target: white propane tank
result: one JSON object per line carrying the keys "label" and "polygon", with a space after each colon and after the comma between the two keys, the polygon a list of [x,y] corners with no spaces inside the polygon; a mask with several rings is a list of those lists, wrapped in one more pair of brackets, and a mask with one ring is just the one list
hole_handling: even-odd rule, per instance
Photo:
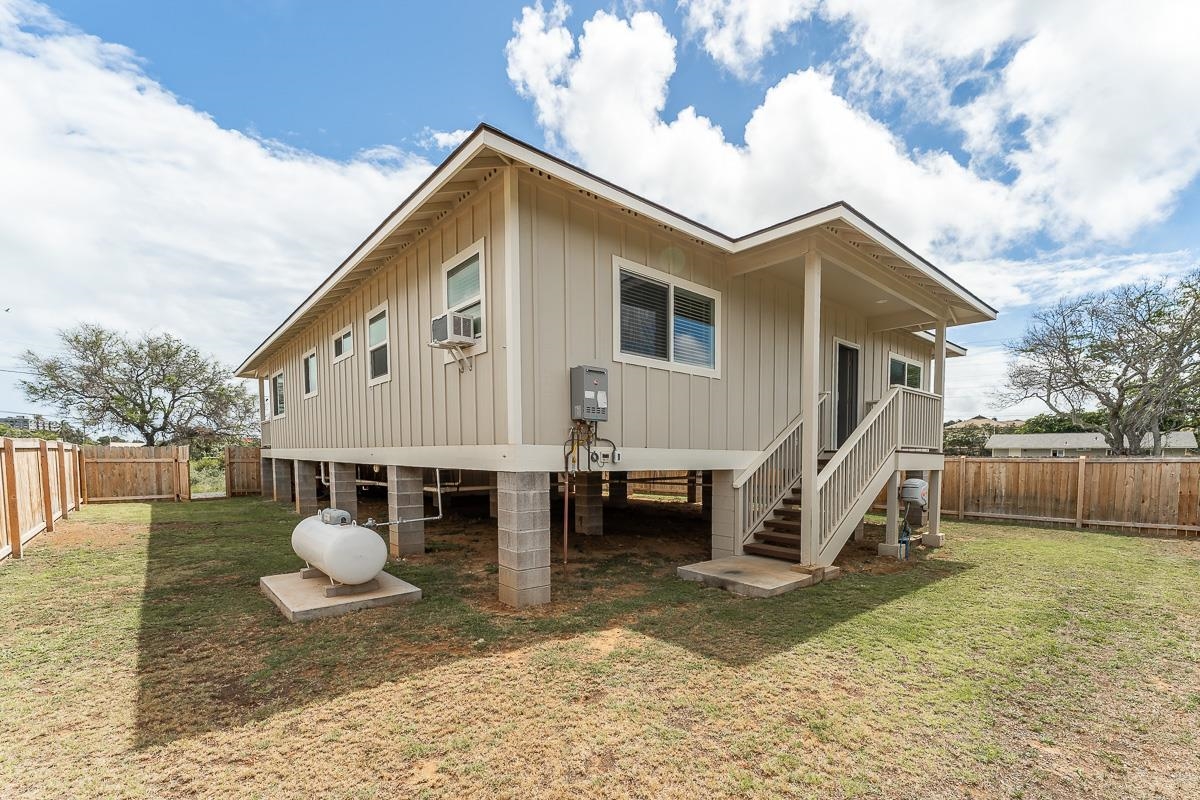
{"label": "white propane tank", "polygon": [[916,478],[911,478],[903,481],[901,485],[901,501],[908,503],[918,503],[924,510],[928,505],[928,485],[926,481]]}
{"label": "white propane tank", "polygon": [[292,547],[298,556],[338,582],[351,585],[365,583],[378,575],[387,561],[387,546],[379,534],[372,529],[361,527],[351,522],[348,513],[334,509],[327,509],[320,514],[305,518],[295,527],[291,539]]}

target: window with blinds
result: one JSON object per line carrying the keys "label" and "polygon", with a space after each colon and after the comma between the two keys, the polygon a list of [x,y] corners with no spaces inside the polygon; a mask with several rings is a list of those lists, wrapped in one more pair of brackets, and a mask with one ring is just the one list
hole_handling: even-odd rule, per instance
{"label": "window with blinds", "polygon": [[303,357],[302,364],[303,392],[304,398],[308,398],[317,394],[317,359],[315,351],[311,351]]}
{"label": "window with blinds", "polygon": [[284,376],[281,371],[272,377],[271,386],[273,416],[278,417],[284,415],[285,411],[284,384]]}
{"label": "window with blinds", "polygon": [[708,293],[703,287],[686,288],[677,282],[660,280],[622,266],[619,270],[619,336],[618,349],[620,354],[666,362],[703,370],[715,370],[717,366],[717,341],[718,293]]}

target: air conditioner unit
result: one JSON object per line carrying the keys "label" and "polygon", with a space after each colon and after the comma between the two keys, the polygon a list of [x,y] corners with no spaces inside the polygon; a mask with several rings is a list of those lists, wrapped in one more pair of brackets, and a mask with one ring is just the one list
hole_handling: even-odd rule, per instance
{"label": "air conditioner unit", "polygon": [[460,348],[473,345],[475,341],[473,329],[474,321],[472,317],[466,315],[453,313],[446,313],[433,318],[431,322],[431,346],[448,349],[456,347]]}

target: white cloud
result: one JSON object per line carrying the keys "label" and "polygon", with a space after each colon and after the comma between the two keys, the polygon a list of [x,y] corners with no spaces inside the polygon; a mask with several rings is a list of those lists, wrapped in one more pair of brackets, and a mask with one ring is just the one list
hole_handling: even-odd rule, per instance
{"label": "white cloud", "polygon": [[455,148],[460,144],[471,134],[471,130],[463,129],[458,129],[451,131],[444,131],[436,130],[426,127],[418,139],[419,146],[429,149],[440,149],[445,150]]}
{"label": "white cloud", "polygon": [[[1179,193],[1200,174],[1200,105],[1186,102],[1200,73],[1200,50],[1192,41],[1200,23],[1200,4],[1162,0],[1131,5],[1121,0],[1001,0],[979,3],[946,3],[939,0],[831,0],[770,3],[763,0],[683,0],[686,22],[712,57],[737,75],[752,74],[775,38],[817,14],[847,26],[850,32],[841,62],[829,66],[846,77],[864,100],[873,92],[905,101],[905,112],[958,129],[979,175],[1013,170],[1012,200],[1037,209],[1055,235],[1063,240],[1079,233],[1098,240],[1122,241],[1132,233],[1169,215]],[[977,95],[961,105],[952,104],[953,91],[963,82],[973,82]],[[998,55],[1011,55],[1003,69],[984,69]]]}
{"label": "white cloud", "polygon": [[657,14],[639,11],[625,20],[603,10],[584,23],[577,42],[566,27],[565,9],[560,5],[548,12],[540,6],[525,9],[508,46],[508,72],[519,92],[531,99],[548,138],[598,173],[732,233],[740,233],[842,198],[880,220],[920,250],[936,244],[972,253],[990,252],[997,242],[1036,230],[1041,220],[1030,208],[1014,201],[1006,185],[976,176],[942,152],[912,157],[887,127],[834,94],[831,77],[810,69],[791,74],[770,89],[746,126],[744,147],[732,144],[721,128],[689,106],[670,121],[663,118],[668,83],[675,70],[675,40]]}
{"label": "white cloud", "polygon": [[[11,367],[22,348],[54,346],[54,329],[87,320],[132,331],[155,328],[170,331],[236,364],[358,243],[371,224],[389,212],[431,169],[427,161],[391,148],[379,148],[343,164],[225,129],[148,78],[132,51],[68,28],[40,4],[0,2],[0,176],[0,292],[11,298],[12,311],[0,316],[0,367]],[[15,391],[0,391],[0,408],[25,407]]]}
{"label": "white cloud", "polygon": [[772,48],[774,40],[800,20],[807,18],[819,6],[819,0],[741,0],[735,3],[724,0],[684,0],[680,4],[685,13],[684,22],[686,30],[691,34],[700,36],[704,47],[711,57],[738,76],[749,77],[756,74],[758,63]]}

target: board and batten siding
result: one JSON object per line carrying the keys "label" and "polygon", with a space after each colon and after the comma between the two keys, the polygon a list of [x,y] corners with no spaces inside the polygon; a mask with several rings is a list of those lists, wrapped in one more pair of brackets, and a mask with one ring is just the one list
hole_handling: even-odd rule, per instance
{"label": "board and batten siding", "polygon": [[[345,448],[497,444],[507,440],[505,351],[507,318],[504,297],[505,214],[502,172],[496,175],[436,226],[398,255],[307,329],[293,336],[269,365],[270,375],[283,368],[285,385],[285,416],[270,419],[270,441],[273,448]],[[442,263],[483,239],[487,351],[473,357],[473,369],[460,374],[456,362],[445,363],[445,352],[428,347],[430,318],[444,311]],[[388,305],[390,380],[368,387],[367,314],[386,301]],[[302,396],[302,357],[316,347],[319,392],[309,399]],[[353,356],[333,364],[332,335],[350,325],[353,331]]]}
{"label": "board and batten siding", "polygon": [[[523,426],[525,444],[560,444],[569,434],[568,368],[581,363],[609,368],[609,419],[600,432],[626,448],[761,450],[800,412],[800,365],[803,295],[799,274],[794,283],[763,271],[728,278],[722,253],[636,216],[605,207],[587,195],[523,170],[518,178],[521,290]],[[721,292],[720,378],[613,361],[614,302],[613,255]],[[879,399],[886,390],[889,353],[896,352],[923,364],[923,379],[928,389],[932,344],[905,332],[868,334],[865,317],[826,301],[822,306],[822,391],[834,388],[836,369],[836,336],[860,345],[860,396],[864,403]],[[833,403],[825,403],[823,430],[832,430]]]}

